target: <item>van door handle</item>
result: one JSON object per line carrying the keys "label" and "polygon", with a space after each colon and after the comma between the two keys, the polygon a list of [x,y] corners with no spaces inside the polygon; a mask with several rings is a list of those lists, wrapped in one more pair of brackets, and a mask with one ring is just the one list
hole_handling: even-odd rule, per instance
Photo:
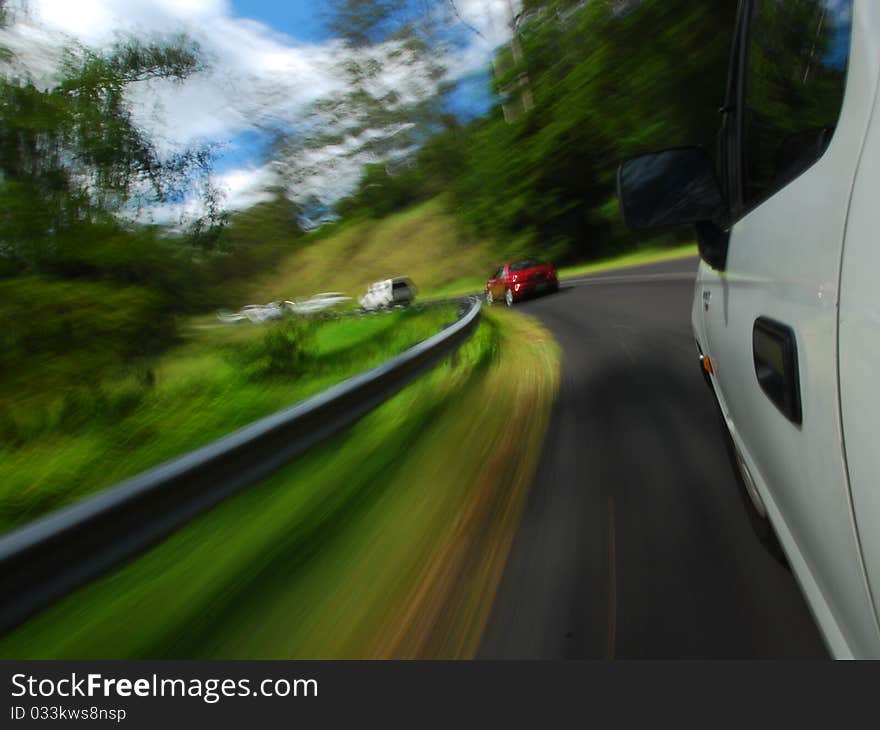
{"label": "van door handle", "polygon": [[758,382],[766,395],[789,420],[798,425],[802,424],[802,411],[799,378],[796,336],[794,330],[788,326],[765,317],[760,317],[754,322],[753,333],[753,346],[754,366]]}

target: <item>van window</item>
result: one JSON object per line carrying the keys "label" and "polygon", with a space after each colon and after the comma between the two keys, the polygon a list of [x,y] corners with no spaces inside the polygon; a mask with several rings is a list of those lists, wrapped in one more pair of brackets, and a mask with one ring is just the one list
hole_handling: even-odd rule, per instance
{"label": "van window", "polygon": [[850,43],[852,0],[756,0],[751,33],[746,84],[746,112],[744,118],[744,194],[746,207],[752,207],[771,195],[804,171],[824,154],[834,132],[842,105]]}

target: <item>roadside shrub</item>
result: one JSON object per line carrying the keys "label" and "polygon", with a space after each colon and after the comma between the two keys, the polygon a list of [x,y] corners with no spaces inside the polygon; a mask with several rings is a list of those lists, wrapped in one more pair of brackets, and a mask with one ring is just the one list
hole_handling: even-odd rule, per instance
{"label": "roadside shrub", "polygon": [[9,410],[4,408],[0,408],[0,447],[5,447],[9,448],[19,446],[23,441],[21,430],[17,421]]}
{"label": "roadside shrub", "polygon": [[158,351],[173,338],[174,324],[163,296],[145,287],[112,285],[104,282],[86,281],[57,281],[34,277],[18,277],[0,282],[0,365],[7,377],[22,382],[30,380],[45,382],[45,377],[68,383],[78,378],[93,384],[109,371]]}
{"label": "roadside shrub", "polygon": [[152,388],[152,384],[141,378],[138,382],[128,382],[114,388],[105,390],[106,414],[108,420],[117,421],[128,416],[141,406],[148,391]]}
{"label": "roadside shrub", "polygon": [[66,431],[76,431],[100,417],[106,410],[107,400],[105,394],[98,386],[72,388],[66,392],[61,402],[57,421],[59,429]]}
{"label": "roadside shrub", "polygon": [[301,318],[290,316],[279,322],[266,325],[267,330],[263,337],[238,348],[234,358],[241,367],[247,378],[256,379],[278,376],[298,376],[305,370],[307,363],[314,355],[314,324]]}
{"label": "roadside shrub", "polygon": [[53,430],[70,431],[80,430],[94,423],[114,424],[124,419],[138,408],[142,402],[146,391],[146,387],[136,382],[125,382],[120,384],[108,385],[107,384],[82,386],[69,389],[62,398],[56,421],[53,425]]}

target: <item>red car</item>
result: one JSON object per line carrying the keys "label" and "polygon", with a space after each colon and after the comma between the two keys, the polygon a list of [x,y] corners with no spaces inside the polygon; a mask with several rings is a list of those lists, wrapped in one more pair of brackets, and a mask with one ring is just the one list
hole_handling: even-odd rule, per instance
{"label": "red car", "polygon": [[525,297],[558,290],[558,279],[556,269],[552,264],[539,262],[529,259],[505,264],[487,281],[485,297],[488,304],[503,298],[508,306]]}

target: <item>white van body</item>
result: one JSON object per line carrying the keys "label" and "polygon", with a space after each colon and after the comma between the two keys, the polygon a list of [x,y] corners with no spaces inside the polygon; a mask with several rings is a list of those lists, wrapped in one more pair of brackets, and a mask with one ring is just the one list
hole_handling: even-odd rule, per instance
{"label": "white van body", "polygon": [[[710,381],[733,441],[757,493],[756,508],[765,511],[834,657],[880,657],[880,385],[880,196],[880,2],[824,0],[828,12],[849,4],[851,23],[848,65],[840,114],[828,146],[812,165],[754,206],[747,206],[732,222],[724,271],[700,263],[691,318],[698,347],[710,361]],[[795,350],[793,381],[801,393],[797,417],[780,409],[759,383],[756,351],[764,334],[758,331],[760,321],[779,324]]]}
{"label": "white van body", "polygon": [[414,299],[416,291],[415,287],[411,280],[406,277],[397,277],[381,281],[369,285],[367,293],[359,299],[359,303],[364,310],[374,311],[395,306],[402,306],[410,304]]}

